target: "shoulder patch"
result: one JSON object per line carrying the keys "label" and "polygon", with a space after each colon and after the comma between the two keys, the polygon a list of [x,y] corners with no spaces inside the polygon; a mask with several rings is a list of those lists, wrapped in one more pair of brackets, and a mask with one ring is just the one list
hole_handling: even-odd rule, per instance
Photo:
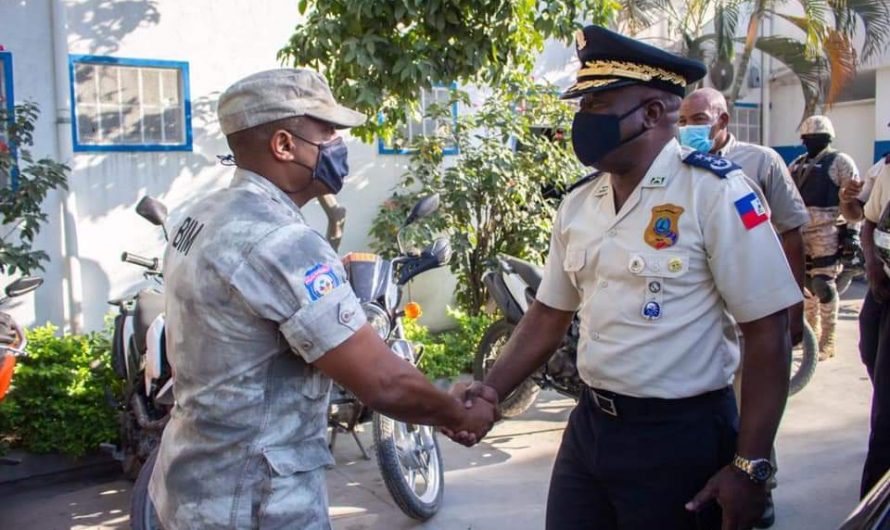
{"label": "shoulder patch", "polygon": [[330,265],[319,263],[314,266],[307,271],[304,276],[304,285],[309,295],[310,300],[314,302],[328,294],[341,284],[340,280],[335,272]]}
{"label": "shoulder patch", "polygon": [[721,157],[698,151],[694,151],[688,155],[683,159],[684,163],[707,170],[717,175],[721,178],[726,178],[728,174],[736,170],[740,170],[742,168],[729,160]]}
{"label": "shoulder patch", "polygon": [[593,181],[603,173],[601,171],[597,171],[582,178],[568,187],[566,194],[568,194],[572,192],[576,189],[581,187]]}

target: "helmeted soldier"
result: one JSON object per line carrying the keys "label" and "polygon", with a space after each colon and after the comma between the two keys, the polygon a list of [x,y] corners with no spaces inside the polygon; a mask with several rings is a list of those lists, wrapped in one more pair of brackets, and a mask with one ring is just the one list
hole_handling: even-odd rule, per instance
{"label": "helmeted soldier", "polygon": [[810,222],[804,227],[803,232],[807,261],[806,287],[809,293],[805,300],[805,312],[807,320],[819,338],[820,361],[830,358],[835,355],[835,333],[839,304],[839,298],[836,281],[841,270],[840,254],[839,249],[841,245],[838,221],[840,217],[840,190],[852,182],[858,183],[860,179],[856,164],[850,156],[832,148],[831,143],[835,137],[835,129],[827,116],[818,115],[807,118],[800,127],[800,137],[807,151],[791,163],[790,171],[798,187],[810,214]]}

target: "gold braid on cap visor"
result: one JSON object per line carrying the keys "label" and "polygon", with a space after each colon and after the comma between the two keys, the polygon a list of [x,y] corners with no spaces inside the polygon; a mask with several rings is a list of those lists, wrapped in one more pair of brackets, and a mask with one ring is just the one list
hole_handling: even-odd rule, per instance
{"label": "gold braid on cap visor", "polygon": [[685,87],[686,83],[685,78],[678,74],[664,69],[641,64],[619,61],[593,61],[588,63],[577,74],[578,79],[589,76],[612,76],[612,78],[604,79],[596,79],[584,81],[579,81],[569,89],[569,92],[581,90],[593,87],[595,88],[608,85],[626,79],[637,80],[647,82],[655,79]]}

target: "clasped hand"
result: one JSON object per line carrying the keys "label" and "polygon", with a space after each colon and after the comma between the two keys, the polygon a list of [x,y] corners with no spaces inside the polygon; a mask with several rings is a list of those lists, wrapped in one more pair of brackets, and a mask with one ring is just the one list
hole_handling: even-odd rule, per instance
{"label": "clasped hand", "polygon": [[455,384],[450,391],[451,395],[460,400],[464,406],[464,413],[459,423],[452,428],[442,428],[441,432],[457,443],[470,447],[481,441],[492,427],[494,423],[500,419],[498,411],[498,395],[494,389],[479,382],[475,382],[468,386],[462,383]]}

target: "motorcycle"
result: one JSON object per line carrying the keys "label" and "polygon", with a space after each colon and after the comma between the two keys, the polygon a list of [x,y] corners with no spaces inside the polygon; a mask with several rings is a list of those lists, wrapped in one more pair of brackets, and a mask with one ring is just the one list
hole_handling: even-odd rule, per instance
{"label": "motorcycle", "polygon": [[[372,411],[359,401],[354,394],[338,384],[334,384],[330,395],[328,421],[331,431],[330,446],[332,450],[338,433],[348,433],[352,435],[366,459],[370,458],[356,431],[358,425],[371,421],[377,463],[388,491],[403,512],[414,519],[427,520],[437,513],[441,505],[444,489],[444,469],[435,431],[432,427],[403,423]],[[361,303],[370,324],[389,345],[395,354],[416,366],[421,356],[414,345],[405,340],[402,319],[410,312],[419,313],[419,306],[407,304],[405,310],[399,310],[403,288],[407,282],[422,273],[445,265],[450,259],[451,249],[447,240],[439,239],[419,253],[406,252],[401,242],[403,230],[420,219],[433,213],[438,207],[438,196],[433,195],[418,202],[397,235],[400,256],[388,261],[375,254],[349,253],[342,259],[349,281]],[[148,487],[156,454],[154,450],[140,471],[133,489],[130,516],[133,528],[138,530],[159,528],[157,517],[148,494]],[[152,326],[163,325],[161,314]],[[158,438],[164,425],[159,423]],[[157,379],[155,387],[162,383]]]}
{"label": "motorcycle", "polygon": [[[144,268],[144,280],[109,302],[119,310],[114,320],[112,342],[112,369],[123,382],[123,399],[117,402],[108,391],[109,402],[118,412],[120,446],[104,443],[102,447],[121,463],[125,475],[134,480],[138,477],[141,469],[159,442],[174,402],[172,373],[166,358],[164,334],[164,306],[163,283],[159,259],[142,257],[125,251],[120,260]],[[166,207],[156,199],[145,197],[137,204],[136,212],[151,223],[162,228],[166,239],[167,235],[164,225],[167,214]]]}
{"label": "motorcycle", "polygon": [[[409,517],[422,521],[430,519],[440,508],[444,490],[444,469],[434,427],[404,423],[371,411],[348,390],[335,383],[332,390],[329,419],[332,450],[339,432],[351,433],[366,459],[368,455],[355,431],[356,425],[371,420],[373,427],[373,438],[378,465],[386,487],[399,508]],[[419,305],[407,303],[404,310],[399,310],[403,288],[410,280],[424,272],[444,266],[451,258],[451,248],[447,239],[438,239],[420,253],[405,252],[401,239],[403,230],[418,220],[431,214],[438,208],[439,196],[434,194],[417,203],[396,236],[401,255],[389,261],[375,254],[359,253],[348,254],[342,259],[349,281],[360,301],[370,324],[396,355],[416,366],[423,352],[406,340],[402,320],[406,315],[419,316]]]}
{"label": "motorcycle", "polygon": [[[26,356],[27,340],[26,335],[22,327],[10,317],[9,321],[12,341],[0,345],[0,402],[2,402],[7,394],[10,387],[18,357]],[[37,277],[24,277],[16,280],[5,288],[5,295],[0,298],[0,307],[4,306],[14,298],[20,297],[33,291],[42,285],[44,279]],[[17,460],[0,457],[0,465],[15,465],[19,463]]]}
{"label": "motorcycle", "polygon": [[[533,301],[542,279],[543,269],[531,263],[511,256],[499,256],[495,268],[484,275],[483,282],[490,295],[489,308],[490,312],[498,311],[503,317],[491,325],[483,336],[474,359],[474,378],[482,381],[494,364],[515,328]],[[577,352],[580,324],[576,313],[561,345],[550,359],[532,375],[501,401],[499,410],[504,418],[519,416],[532,405],[541,389],[551,389],[574,399],[579,399],[584,385],[577,371]],[[817,340],[813,331],[805,321],[803,342],[792,350],[789,395],[794,395],[807,385],[815,370],[818,354]]]}

